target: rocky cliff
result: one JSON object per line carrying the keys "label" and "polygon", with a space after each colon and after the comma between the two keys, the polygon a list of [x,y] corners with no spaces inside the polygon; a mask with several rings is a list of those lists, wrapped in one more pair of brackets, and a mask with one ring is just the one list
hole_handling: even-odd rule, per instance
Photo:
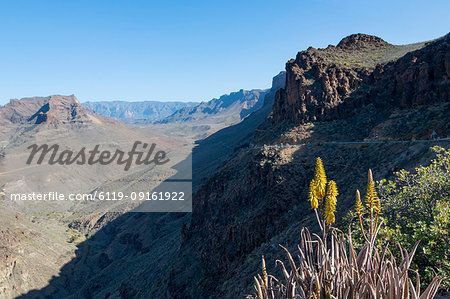
{"label": "rocky cliff", "polygon": [[45,102],[48,101],[48,97],[34,97],[32,98],[24,98],[20,100],[18,99],[11,99],[9,103],[2,107],[0,107],[0,123],[6,124],[9,123],[23,123],[27,122],[30,117],[35,113],[40,110],[43,105],[45,105]]}
{"label": "rocky cliff", "polygon": [[81,105],[77,98],[73,95],[68,96],[55,95],[47,97],[43,97],[25,98],[20,100],[14,99],[0,109],[0,123],[9,124],[22,124],[26,123],[33,124],[50,124],[54,125],[63,124],[103,123],[109,121],[94,115],[87,109]]}
{"label": "rocky cliff", "polygon": [[[256,146],[240,150],[196,192],[190,224],[182,229],[182,243],[169,280],[169,289],[173,298],[242,298],[252,290],[252,277],[260,266],[260,258],[263,253],[268,261],[283,256],[279,244],[295,249],[301,227],[306,225],[314,230],[314,216],[308,206],[308,184],[313,174],[315,157],[324,159],[328,177],[336,181],[339,188],[339,217],[353,205],[355,189],[364,189],[367,170],[372,167],[377,179],[389,178],[394,171],[404,168],[409,169],[430,160],[431,154],[427,149],[436,143],[426,141],[390,142],[394,140],[429,139],[432,131],[436,130],[441,137],[450,133],[449,72],[448,66],[449,48],[449,35],[433,42],[404,46],[393,46],[376,37],[358,34],[343,39],[336,47],[332,46],[322,50],[310,49],[299,53],[296,59],[287,63],[286,88],[277,92],[271,116],[256,130],[253,142]],[[280,271],[273,265],[268,265],[269,272]],[[441,141],[440,145],[450,147],[450,141]],[[370,142],[381,138],[385,143]]]}
{"label": "rocky cliff", "polygon": [[331,120],[341,118],[350,114],[358,108],[372,103],[380,107],[388,105],[405,108],[423,104],[448,101],[450,94],[450,34],[431,42],[402,46],[392,45],[377,37],[363,34],[354,34],[345,38],[336,46],[329,46],[325,49],[318,49],[310,48],[297,54],[296,58],[289,61],[286,65],[287,76],[285,89],[281,90],[276,96],[273,110],[273,123],[279,123],[285,120],[301,123],[320,120]]}
{"label": "rocky cliff", "polygon": [[[315,219],[307,201],[308,184],[313,174],[315,157],[322,156],[329,179],[335,180],[339,189],[338,219],[353,205],[355,188],[364,189],[368,168],[373,168],[375,179],[389,178],[393,171],[404,168],[411,169],[418,165],[427,163],[432,155],[427,149],[438,142],[416,141],[412,139],[426,139],[434,129],[441,137],[450,133],[450,104],[440,92],[448,87],[448,36],[434,42],[403,46],[392,46],[378,38],[365,35],[352,35],[335,46],[322,50],[309,49],[288,63],[286,88],[277,94],[271,116],[251,134],[238,126],[218,134],[207,141],[226,148],[227,132],[240,137],[235,144],[255,143],[255,147],[232,148],[233,154],[222,166],[212,165],[219,170],[201,184],[195,194],[192,214],[184,215],[174,213],[165,215],[127,214],[106,225],[87,242],[80,244],[77,255],[45,289],[32,292],[27,296],[53,294],[77,293],[74,297],[218,298],[243,298],[253,290],[253,276],[259,271],[261,255],[269,262],[284,256],[278,244],[295,249],[302,226],[307,226],[314,230]],[[415,93],[427,95],[408,103],[411,84],[398,85],[401,79],[408,82],[424,77],[423,85],[411,87]],[[199,152],[194,151],[194,170],[201,171],[205,159],[195,157]],[[427,68],[425,63],[416,64],[419,60],[433,66],[433,72],[415,72]],[[277,273],[274,263],[267,263],[268,273]],[[376,137],[387,142],[371,143]],[[440,145],[450,147],[448,142],[440,141]],[[409,140],[404,142],[389,142],[398,139]],[[256,112],[245,119],[251,121]],[[297,144],[281,147],[282,143]],[[386,98],[376,95],[385,92]],[[275,86],[283,80],[274,80]],[[405,94],[404,100],[396,95]]]}

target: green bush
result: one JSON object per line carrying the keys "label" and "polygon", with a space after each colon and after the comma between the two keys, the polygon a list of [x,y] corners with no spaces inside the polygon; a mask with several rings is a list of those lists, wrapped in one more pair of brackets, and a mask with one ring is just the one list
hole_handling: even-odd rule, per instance
{"label": "green bush", "polygon": [[[393,180],[383,180],[378,183],[377,190],[383,206],[380,217],[381,226],[377,246],[382,249],[386,244],[390,245],[391,252],[398,257],[400,256],[397,243],[406,248],[410,248],[419,241],[419,247],[411,267],[419,272],[423,286],[428,285],[436,274],[443,280],[440,286],[448,291],[450,287],[450,175],[450,150],[446,150],[440,147],[433,147],[432,150],[436,152],[437,156],[429,166],[416,168],[414,173],[403,170],[396,173]],[[363,242],[359,226],[350,220],[355,215],[354,211],[347,219],[352,229],[359,238],[359,244]]]}

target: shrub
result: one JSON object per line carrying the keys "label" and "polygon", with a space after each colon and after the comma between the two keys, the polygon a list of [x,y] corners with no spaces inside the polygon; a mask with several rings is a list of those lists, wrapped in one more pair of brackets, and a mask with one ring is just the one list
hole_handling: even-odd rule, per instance
{"label": "shrub", "polygon": [[[450,151],[439,147],[435,147],[431,149],[437,153],[436,159],[432,160],[429,166],[416,168],[414,173],[403,170],[396,173],[394,179],[389,181],[383,180],[379,182],[378,187],[379,195],[383,203],[383,214],[379,216],[383,225],[379,232],[380,237],[377,245],[380,249],[387,244],[394,244],[398,243],[405,247],[412,247],[415,243],[420,241],[420,245],[412,265],[419,273],[424,283],[430,283],[436,275],[443,278],[442,286],[444,290],[450,290]],[[353,224],[352,228],[355,232],[357,243],[362,241],[361,229]],[[391,251],[397,258],[402,255],[394,246]],[[348,221],[355,216],[354,212],[347,220]]]}
{"label": "shrub", "polygon": [[[334,222],[334,214],[338,193],[334,181],[327,182],[325,172],[321,161],[318,157],[316,165],[316,174],[310,185],[309,200],[316,216],[322,235],[311,234],[307,228],[302,229],[297,253],[298,264],[294,259],[289,250],[280,245],[286,253],[289,264],[290,272],[282,261],[276,260],[281,267],[284,276],[279,279],[267,273],[263,256],[262,261],[262,275],[258,274],[255,278],[255,297],[260,299],[293,298],[433,298],[439,287],[440,280],[436,276],[421,294],[420,285],[420,279],[417,273],[410,269],[411,262],[418,246],[417,242],[409,253],[399,245],[399,250],[402,254],[402,259],[399,264],[386,246],[381,252],[375,244],[378,233],[382,224],[378,224],[381,211],[381,204],[376,193],[371,171],[369,171],[369,179],[364,208],[358,191],[356,202],[357,202],[359,223],[364,240],[364,245],[358,250],[353,246],[351,229],[347,235],[332,226]],[[417,277],[415,285],[409,277],[411,271]]]}

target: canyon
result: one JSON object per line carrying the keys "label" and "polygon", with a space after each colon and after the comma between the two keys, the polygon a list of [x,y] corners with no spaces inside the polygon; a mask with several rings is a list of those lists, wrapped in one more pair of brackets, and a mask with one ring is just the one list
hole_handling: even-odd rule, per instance
{"label": "canyon", "polygon": [[[65,252],[46,273],[44,281],[32,281],[28,286],[22,282],[38,274],[39,263],[34,263],[31,272],[12,270],[14,264],[32,264],[32,260],[18,254],[10,255],[10,247],[16,246],[27,252],[27,242],[2,249],[0,263],[8,266],[0,278],[1,292],[23,298],[58,297],[79,298],[241,298],[253,292],[253,277],[260,269],[261,255],[272,262],[283,254],[279,244],[291,249],[296,247],[302,227],[307,226],[314,232],[314,216],[307,201],[308,184],[313,174],[315,159],[319,156],[323,159],[328,177],[336,181],[339,191],[338,223],[353,205],[354,190],[364,188],[367,170],[372,169],[376,180],[392,177],[393,172],[428,164],[433,155],[429,148],[434,145],[450,148],[448,139],[430,140],[433,130],[442,138],[450,134],[450,34],[432,41],[403,46],[391,45],[378,37],[364,34],[356,34],[343,38],[337,45],[321,49],[308,48],[286,63],[286,71],[275,76],[270,90],[242,91],[229,96],[240,98],[226,107],[237,107],[219,121],[232,119],[226,127],[206,135],[201,140],[178,129],[159,131],[154,129],[166,124],[205,121],[203,113],[217,106],[219,112],[226,101],[221,96],[217,102],[199,104],[198,108],[183,107],[160,124],[131,127],[84,110],[70,97],[62,101],[69,110],[61,110],[52,98],[37,98],[33,103],[12,101],[0,110],[0,121],[4,123],[1,134],[11,143],[21,145],[23,136],[45,134],[44,127],[63,129],[65,138],[80,131],[79,137],[94,134],[92,139],[113,140],[139,135],[143,138],[151,131],[158,135],[152,137],[170,149],[181,148],[192,150],[193,213],[113,213],[109,211],[63,218],[62,222],[70,231],[58,231],[59,236],[73,232],[81,237],[74,243],[60,242]],[[16,213],[26,227],[24,240],[45,241],[43,237],[27,232],[36,230],[30,216],[23,210]],[[100,188],[126,187],[108,172],[103,174],[108,180]],[[1,235],[6,240],[16,240],[20,234],[9,229]],[[136,168],[128,181],[136,181],[146,171]],[[44,226],[54,217],[46,214],[35,218]],[[6,146],[5,156],[0,162],[3,167],[14,153]],[[242,98],[250,100],[255,108],[243,110]],[[269,273],[279,273],[280,268],[271,263],[266,265]],[[88,171],[72,175],[90,178]],[[27,126],[7,131],[14,124]],[[181,153],[171,166],[184,159]],[[171,173],[169,169],[160,175],[167,178]],[[62,226],[51,226],[57,231]],[[186,142],[196,143],[185,147]]]}

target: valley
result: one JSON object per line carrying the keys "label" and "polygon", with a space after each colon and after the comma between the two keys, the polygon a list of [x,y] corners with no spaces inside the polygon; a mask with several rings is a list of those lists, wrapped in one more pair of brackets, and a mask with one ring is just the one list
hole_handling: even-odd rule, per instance
{"label": "valley", "polygon": [[[356,33],[325,49],[308,48],[286,63],[286,70],[273,77],[271,89],[234,92],[210,101],[183,107],[165,115],[143,120],[140,107],[135,114],[112,113],[107,104],[83,106],[74,96],[55,96],[14,100],[0,109],[1,138],[0,175],[1,200],[0,214],[0,254],[0,297],[42,298],[242,298],[254,292],[252,278],[260,268],[261,255],[273,262],[283,253],[279,245],[295,250],[302,227],[314,227],[315,217],[307,202],[310,179],[313,175],[316,158],[321,156],[329,175],[339,187],[339,208],[336,214],[338,223],[354,205],[354,190],[364,188],[368,168],[372,169],[376,181],[393,177],[394,173],[403,169],[412,170],[421,165],[428,165],[435,154],[429,148],[436,145],[450,149],[450,34],[432,41],[401,46],[392,45],[375,36]],[[20,203],[8,201],[11,193],[59,191],[64,193],[129,192],[156,190],[171,181],[189,182],[192,190],[192,213],[184,207],[171,213],[157,207],[150,213],[139,213],[139,205],[129,202],[113,204],[92,203]],[[167,153],[170,162],[161,166],[135,165],[125,172],[123,165],[25,165],[29,144],[58,144],[67,149],[91,148],[97,144],[110,151],[128,152],[136,141],[152,143]],[[280,274],[281,268],[272,263],[267,265],[268,272]],[[129,106],[116,102],[112,107]]]}

